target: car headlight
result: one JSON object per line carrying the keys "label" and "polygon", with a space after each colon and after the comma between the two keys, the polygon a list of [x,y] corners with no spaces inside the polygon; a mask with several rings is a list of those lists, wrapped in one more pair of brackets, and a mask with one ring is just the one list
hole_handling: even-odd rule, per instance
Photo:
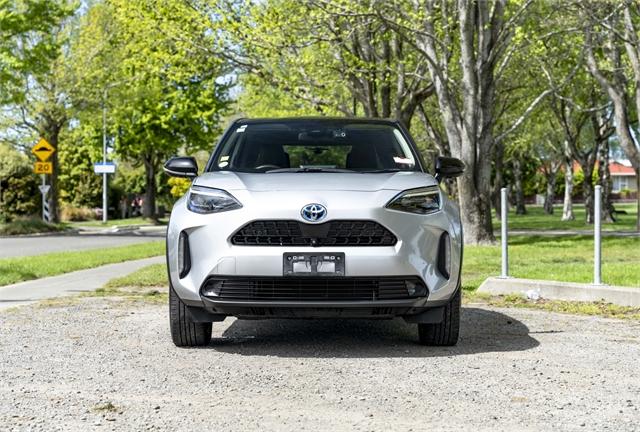
{"label": "car headlight", "polygon": [[392,199],[386,206],[387,208],[395,210],[419,214],[431,214],[441,209],[441,199],[439,187],[434,186],[432,187],[421,188],[408,190],[401,193]]}
{"label": "car headlight", "polygon": [[238,209],[242,207],[239,201],[235,199],[232,195],[222,190],[197,186],[192,186],[187,200],[187,206],[190,211],[201,214],[208,214],[221,212]]}

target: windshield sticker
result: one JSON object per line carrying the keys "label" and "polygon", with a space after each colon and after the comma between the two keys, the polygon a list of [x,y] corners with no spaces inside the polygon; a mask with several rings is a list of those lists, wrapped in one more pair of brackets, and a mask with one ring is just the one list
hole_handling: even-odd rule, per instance
{"label": "windshield sticker", "polygon": [[223,168],[229,165],[230,164],[226,161],[222,161],[217,165],[221,168]]}
{"label": "windshield sticker", "polygon": [[229,160],[229,156],[227,155],[223,156],[220,157],[220,162],[228,161]]}
{"label": "windshield sticker", "polygon": [[411,159],[402,157],[394,156],[393,159],[395,163],[400,164],[404,164],[413,165],[413,161]]}
{"label": "windshield sticker", "polygon": [[243,125],[239,127],[236,131],[236,133],[241,133],[245,131],[247,127],[247,125]]}

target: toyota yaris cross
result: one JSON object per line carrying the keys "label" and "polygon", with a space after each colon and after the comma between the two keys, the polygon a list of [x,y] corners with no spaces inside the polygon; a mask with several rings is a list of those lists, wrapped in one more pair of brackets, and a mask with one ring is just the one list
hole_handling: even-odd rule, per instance
{"label": "toyota yaris cross", "polygon": [[438,186],[443,178],[460,176],[465,166],[458,159],[437,157],[434,175],[429,174],[410,134],[400,123],[391,120],[331,118],[300,118],[292,119],[243,119],[233,122],[221,138],[201,176],[194,158],[174,157],[163,166],[169,175],[194,179],[189,190],[173,207],[167,233],[167,263],[169,276],[170,332],[176,346],[198,346],[210,343],[213,322],[219,322],[230,316],[242,319],[319,318],[389,319],[398,317],[417,325],[419,342],[426,345],[454,345],[458,340],[461,300],[460,277],[462,253],[462,230],[458,208]]}

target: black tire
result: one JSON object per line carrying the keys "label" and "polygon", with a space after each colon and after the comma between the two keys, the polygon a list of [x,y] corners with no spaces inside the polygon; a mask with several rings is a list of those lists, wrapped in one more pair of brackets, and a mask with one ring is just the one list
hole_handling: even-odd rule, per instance
{"label": "black tire", "polygon": [[177,347],[188,347],[205,346],[210,343],[212,332],[212,323],[197,323],[192,321],[185,305],[170,286],[169,299],[169,305],[170,327],[172,339],[174,343]]}
{"label": "black tire", "polygon": [[461,290],[459,287],[456,293],[445,307],[444,314],[444,318],[442,322],[437,324],[418,324],[419,343],[423,345],[432,346],[454,346],[458,342],[460,323],[461,301]]}

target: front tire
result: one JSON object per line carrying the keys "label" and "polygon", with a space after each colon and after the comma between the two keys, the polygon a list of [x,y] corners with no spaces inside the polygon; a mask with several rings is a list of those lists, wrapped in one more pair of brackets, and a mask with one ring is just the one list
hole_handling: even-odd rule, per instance
{"label": "front tire", "polygon": [[212,332],[212,323],[199,323],[193,322],[186,306],[178,296],[172,287],[170,287],[169,294],[169,308],[171,336],[174,343],[177,347],[188,347],[205,346],[210,343]]}
{"label": "front tire", "polygon": [[461,302],[461,288],[459,287],[456,293],[451,299],[444,309],[444,318],[441,323],[433,324],[418,324],[419,343],[423,345],[432,346],[455,346],[459,337]]}

